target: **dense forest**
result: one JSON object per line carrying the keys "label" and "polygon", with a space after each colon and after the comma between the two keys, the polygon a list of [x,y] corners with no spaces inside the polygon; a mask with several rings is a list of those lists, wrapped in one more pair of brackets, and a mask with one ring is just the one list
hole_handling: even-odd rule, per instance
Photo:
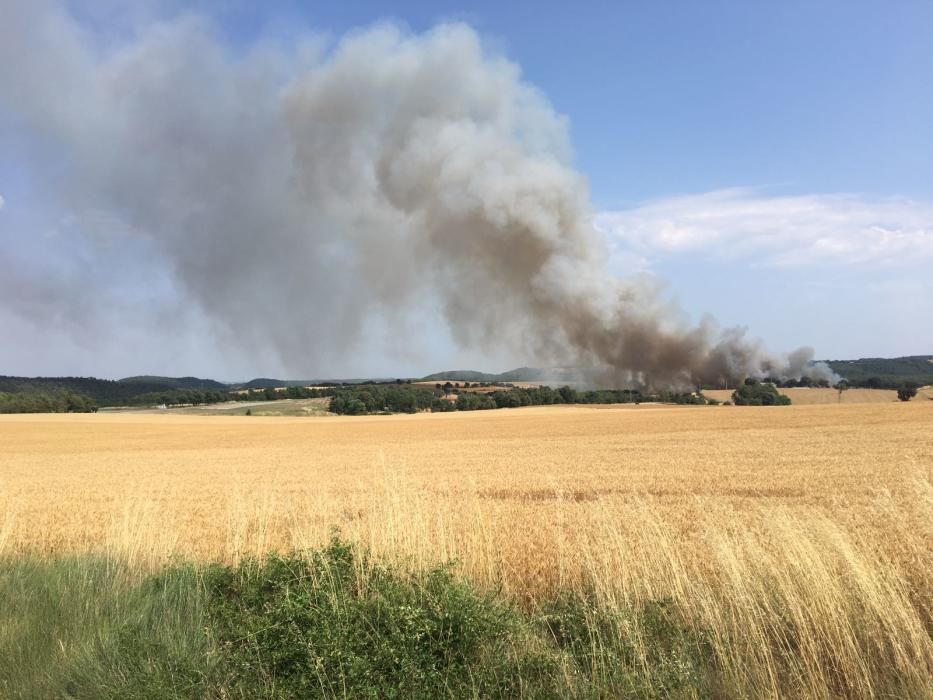
{"label": "dense forest", "polygon": [[201,390],[219,387],[225,390],[226,386],[212,380],[202,380],[191,377],[178,379],[158,377],[143,377],[120,380],[107,380],[88,377],[36,377],[32,378],[22,377],[0,376],[0,392],[12,394],[59,394],[64,392],[82,395],[102,406],[132,405],[134,398],[143,394],[193,388]]}
{"label": "dense forest", "polygon": [[75,377],[45,378],[31,378],[0,376],[0,412],[67,412],[98,409],[96,407],[201,405],[226,401],[264,401],[288,398],[315,398],[333,395],[333,389],[308,389],[304,387],[290,387],[280,390],[270,388],[240,391],[230,390],[228,386],[219,382],[194,378],[137,377],[117,380]]}

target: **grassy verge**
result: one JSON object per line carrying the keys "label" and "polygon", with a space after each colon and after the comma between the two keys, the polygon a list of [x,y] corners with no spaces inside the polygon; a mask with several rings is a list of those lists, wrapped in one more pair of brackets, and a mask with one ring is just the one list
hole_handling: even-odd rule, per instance
{"label": "grassy verge", "polygon": [[585,595],[563,595],[530,614],[498,596],[477,591],[454,575],[449,567],[415,574],[374,564],[353,547],[335,540],[325,549],[308,554],[246,562],[238,566],[176,566],[153,576],[140,576],[112,561],[89,557],[52,560],[8,559],[0,563],[0,659],[0,696],[7,698],[260,698],[329,697],[704,697],[710,694],[703,650],[669,604],[653,603],[638,610],[604,610]]}
{"label": "grassy verge", "polygon": [[206,681],[211,659],[207,598],[200,574],[191,566],[174,567],[158,575],[144,578],[115,562],[93,557],[72,557],[53,560],[5,559],[0,566],[0,698],[117,698],[198,697]]}
{"label": "grassy verge", "polygon": [[[335,539],[326,548],[297,555],[246,561],[237,566],[176,565],[148,576],[111,559],[87,557],[49,559],[7,558],[0,562],[0,698],[212,698],[216,699],[338,697],[405,698],[468,697],[677,698],[749,697],[754,692],[736,666],[741,658],[753,665],[757,654],[775,658],[761,668],[784,669],[773,681],[780,694],[761,692],[761,697],[930,697],[933,692],[924,678],[900,674],[894,666],[875,669],[858,682],[839,667],[799,669],[800,648],[815,641],[796,635],[788,610],[784,631],[753,650],[745,648],[749,639],[765,640],[768,634],[723,640],[691,622],[673,602],[653,599],[631,608],[588,591],[566,591],[525,610],[504,596],[479,590],[459,578],[450,566],[417,573],[377,564],[359,549]],[[808,676],[839,676],[816,694]],[[779,612],[780,600],[769,598],[763,602]]]}

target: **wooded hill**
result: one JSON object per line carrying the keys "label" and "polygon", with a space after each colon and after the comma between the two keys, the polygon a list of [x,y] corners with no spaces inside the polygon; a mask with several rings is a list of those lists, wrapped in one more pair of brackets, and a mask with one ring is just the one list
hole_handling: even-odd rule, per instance
{"label": "wooded hill", "polygon": [[[919,386],[933,384],[933,355],[921,355],[895,358],[865,358],[854,360],[829,360],[825,361],[835,373],[846,379],[850,386],[895,389],[905,384],[915,384]],[[471,370],[459,370],[439,372],[424,377],[422,381],[460,381],[497,383],[524,382],[547,382],[553,384],[574,381],[575,368],[542,368],[522,367],[501,373],[490,373]]]}
{"label": "wooded hill", "polygon": [[905,384],[914,384],[918,386],[933,384],[933,355],[919,355],[894,358],[865,358],[854,360],[832,360],[826,361],[832,370],[847,380],[850,385],[871,388],[897,388]]}
{"label": "wooded hill", "polygon": [[[75,393],[92,399],[100,405],[126,405],[137,395],[177,389],[181,387],[170,386],[160,377],[119,380],[108,380],[89,377],[22,377],[0,376],[0,392],[13,394],[30,393],[53,395],[64,393]],[[222,389],[226,386],[216,382]]]}

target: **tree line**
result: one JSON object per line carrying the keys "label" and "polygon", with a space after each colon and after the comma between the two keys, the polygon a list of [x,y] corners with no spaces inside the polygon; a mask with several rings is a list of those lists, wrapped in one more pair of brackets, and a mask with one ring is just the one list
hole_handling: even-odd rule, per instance
{"label": "tree line", "polygon": [[157,379],[122,380],[108,380],[89,377],[28,377],[0,376],[0,392],[15,394],[37,394],[58,395],[65,392],[81,395],[93,400],[100,406],[110,406],[133,405],[134,398],[143,394],[174,390],[174,387],[166,386],[165,382]]}
{"label": "tree line", "polygon": [[767,378],[762,381],[771,383],[780,388],[795,388],[799,387],[808,388],[838,388],[841,384],[848,388],[882,389],[891,390],[898,390],[904,388],[917,388],[923,384],[915,379],[901,377],[893,375],[849,378],[843,379],[833,385],[826,379],[815,380],[809,377],[802,377],[798,379],[779,380],[774,378]]}
{"label": "tree line", "polygon": [[151,406],[156,405],[175,406],[211,404],[229,401],[244,402],[271,401],[286,399],[298,399],[321,398],[333,395],[335,389],[331,387],[313,388],[296,386],[280,389],[267,388],[242,391],[228,391],[179,389],[145,393],[134,396],[127,400],[127,405],[138,406]]}
{"label": "tree line", "polygon": [[92,399],[86,396],[67,391],[58,392],[38,392],[14,393],[0,392],[0,413],[48,413],[95,412],[99,409],[97,403]]}
{"label": "tree line", "polygon": [[[700,393],[661,392],[648,394],[631,389],[578,390],[567,385],[557,388],[542,386],[526,388],[508,387],[485,393],[462,390],[460,386],[452,384],[438,385],[433,389],[397,381],[381,383],[329,385],[311,388],[298,386],[279,389],[268,388],[244,391],[230,391],[178,389],[144,393],[124,399],[121,405],[140,406],[196,406],[230,401],[243,402],[273,401],[287,399],[331,398],[329,409],[334,413],[348,415],[363,415],[368,414],[467,411],[563,404],[593,405],[597,404],[662,403],[704,405],[720,403]],[[71,412],[89,412],[98,410],[98,404],[91,398],[70,391],[46,392],[0,393],[0,413]],[[779,394],[773,384],[750,379],[732,395],[736,405],[776,405],[790,403],[789,398]]]}
{"label": "tree line", "polygon": [[714,404],[718,402],[701,394],[666,392],[646,394],[630,389],[581,391],[568,386],[557,388],[542,386],[530,388],[508,388],[485,393],[465,391],[449,383],[436,385],[434,389],[404,385],[375,385],[369,384],[335,387],[329,410],[337,414],[356,415],[379,413],[413,413],[421,411],[439,412],[485,410],[530,406],[564,404],[600,404],[658,402],[684,404]]}

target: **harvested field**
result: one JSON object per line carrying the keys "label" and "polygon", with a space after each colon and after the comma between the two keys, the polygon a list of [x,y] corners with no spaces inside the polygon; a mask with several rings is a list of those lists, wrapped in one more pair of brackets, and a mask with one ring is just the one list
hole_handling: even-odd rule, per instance
{"label": "harvested field", "polygon": [[[0,417],[0,552],[50,554],[102,550],[154,568],[179,556],[236,562],[247,554],[306,547],[326,541],[333,526],[387,558],[403,558],[419,567],[456,558],[465,574],[480,584],[501,588],[529,606],[560,589],[592,590],[604,604],[671,598],[708,637],[731,687],[763,695],[867,695],[879,692],[878,678],[895,676],[918,689],[933,670],[933,552],[933,401],[918,398],[910,402],[774,407],[674,407],[651,405],[599,408],[561,406],[465,413],[320,419],[159,415],[36,415]],[[797,651],[789,658],[777,652],[791,635]]]}
{"label": "harvested field", "polygon": [[[789,396],[795,405],[848,404],[879,403],[889,403],[898,401],[896,390],[852,388],[842,392],[841,399],[838,390],[830,388],[781,388],[780,393]],[[703,394],[721,401],[731,400],[732,390],[707,390]],[[921,402],[928,399],[933,399],[933,387],[928,386],[920,389],[914,401]]]}

